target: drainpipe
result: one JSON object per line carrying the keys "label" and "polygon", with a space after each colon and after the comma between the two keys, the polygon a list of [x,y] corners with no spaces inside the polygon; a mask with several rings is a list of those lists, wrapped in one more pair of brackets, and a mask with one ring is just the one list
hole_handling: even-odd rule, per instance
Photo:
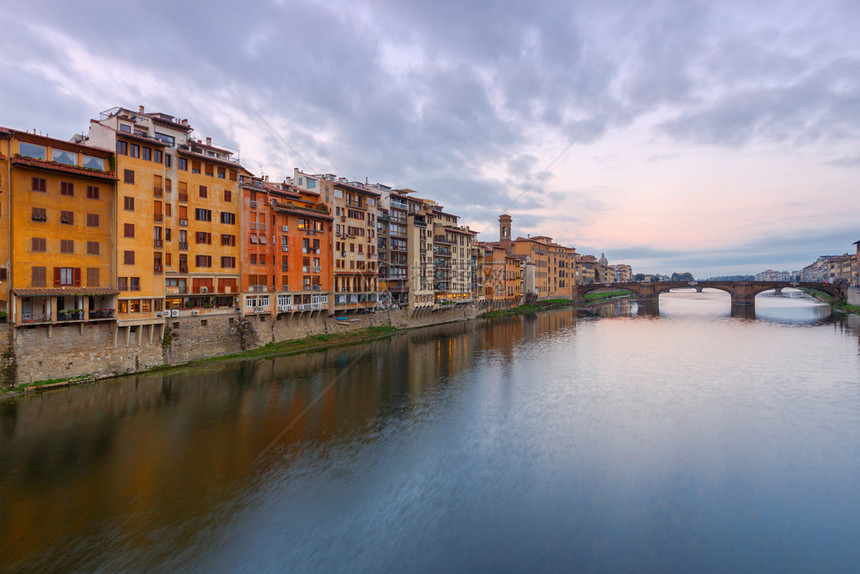
{"label": "drainpipe", "polygon": [[12,135],[5,136],[7,150],[7,172],[6,176],[7,186],[6,211],[8,220],[7,228],[8,232],[7,242],[8,247],[7,266],[7,287],[9,294],[7,305],[7,321],[14,326],[16,316],[13,296],[11,288],[13,276],[13,268],[12,263],[13,259],[12,246],[12,220],[11,201],[12,189],[11,166],[12,160],[11,147]]}

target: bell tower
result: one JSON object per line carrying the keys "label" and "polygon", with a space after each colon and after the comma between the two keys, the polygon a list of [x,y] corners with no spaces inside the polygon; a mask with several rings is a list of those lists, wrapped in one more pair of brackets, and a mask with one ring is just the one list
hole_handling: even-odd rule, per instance
{"label": "bell tower", "polygon": [[512,240],[511,236],[512,220],[512,216],[505,214],[499,215],[500,243],[506,250],[510,249]]}

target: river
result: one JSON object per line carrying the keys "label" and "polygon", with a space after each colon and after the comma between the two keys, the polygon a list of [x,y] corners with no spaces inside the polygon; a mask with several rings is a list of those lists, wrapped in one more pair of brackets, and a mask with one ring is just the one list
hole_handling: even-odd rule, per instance
{"label": "river", "polygon": [[467,322],[406,332],[381,341],[299,356],[222,362],[170,374],[147,374],[0,402],[0,571],[381,572],[582,572],[595,571],[724,572],[855,572],[860,560],[860,325],[855,317],[831,317],[828,307],[798,293],[758,296],[755,313],[732,312],[728,294],[687,290],[661,295],[659,312],[640,313],[631,301],[611,303],[583,314],[569,309],[528,316]]}

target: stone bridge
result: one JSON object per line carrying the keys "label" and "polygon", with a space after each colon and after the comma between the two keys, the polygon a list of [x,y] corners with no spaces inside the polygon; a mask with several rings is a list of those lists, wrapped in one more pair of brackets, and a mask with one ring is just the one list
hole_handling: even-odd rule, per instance
{"label": "stone bridge", "polygon": [[675,281],[673,282],[641,282],[577,285],[574,290],[578,301],[583,301],[587,292],[604,289],[619,290],[623,289],[631,291],[636,294],[639,306],[656,306],[661,293],[674,289],[693,288],[700,292],[705,288],[711,288],[721,290],[730,294],[732,307],[755,306],[755,296],[766,291],[774,290],[779,294],[783,288],[803,288],[814,289],[828,294],[837,300],[846,300],[848,286],[834,284],[779,281]]}

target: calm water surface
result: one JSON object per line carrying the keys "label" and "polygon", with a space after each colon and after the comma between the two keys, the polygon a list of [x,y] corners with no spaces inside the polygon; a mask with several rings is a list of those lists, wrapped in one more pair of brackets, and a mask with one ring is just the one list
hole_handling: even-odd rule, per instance
{"label": "calm water surface", "polygon": [[381,572],[657,571],[662,572],[855,572],[860,558],[860,328],[855,317],[831,319],[828,308],[802,296],[759,296],[755,314],[732,312],[727,294],[684,291],[661,296],[659,313],[639,313],[632,302],[613,303],[584,316],[570,310],[420,330],[375,343],[303,356],[230,363],[180,374],[140,376],[0,403],[0,571]]}

